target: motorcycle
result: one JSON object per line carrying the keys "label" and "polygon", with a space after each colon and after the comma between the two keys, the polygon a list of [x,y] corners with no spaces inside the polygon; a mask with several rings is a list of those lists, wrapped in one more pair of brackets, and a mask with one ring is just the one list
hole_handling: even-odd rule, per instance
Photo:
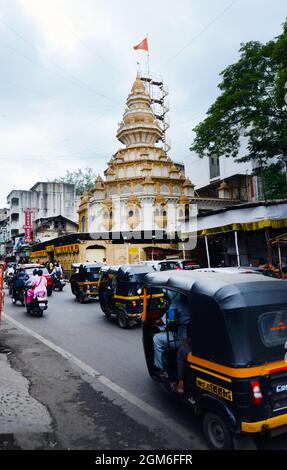
{"label": "motorcycle", "polygon": [[65,285],[66,284],[63,276],[59,276],[61,277],[54,277],[53,280],[53,290],[55,290],[62,291]]}
{"label": "motorcycle", "polygon": [[26,305],[25,304],[25,296],[24,289],[22,288],[12,288],[12,302],[14,306],[18,300],[19,301],[20,301],[22,306]]}
{"label": "motorcycle", "polygon": [[34,316],[41,317],[43,316],[43,312],[48,309],[48,298],[46,297],[38,296],[29,303],[27,303],[27,299],[25,295],[25,301],[26,309],[27,313],[28,313]]}

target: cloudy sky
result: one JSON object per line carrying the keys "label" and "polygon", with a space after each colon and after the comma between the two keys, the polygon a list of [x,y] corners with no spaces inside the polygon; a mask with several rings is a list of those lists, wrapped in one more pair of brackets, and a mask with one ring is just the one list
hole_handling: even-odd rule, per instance
{"label": "cloudy sky", "polygon": [[162,76],[169,89],[170,121],[171,126],[168,137],[172,145],[171,155],[175,160],[188,162],[189,146],[193,137],[192,128],[203,119],[206,111],[218,94],[219,73],[228,65],[237,60],[240,43],[252,40],[267,41],[280,33],[282,23],[287,15],[286,0],[144,0],[140,1],[124,0],[0,0],[0,172],[1,176],[0,207],[6,204],[6,195],[13,189],[28,189],[37,181],[64,175],[66,170],[90,167],[98,173],[102,173],[109,158],[120,146],[115,137],[118,123],[121,119],[126,99],[136,74],[138,61],[144,70],[146,62],[146,52],[133,50],[133,46],[139,42],[148,34],[150,49],[150,70]]}

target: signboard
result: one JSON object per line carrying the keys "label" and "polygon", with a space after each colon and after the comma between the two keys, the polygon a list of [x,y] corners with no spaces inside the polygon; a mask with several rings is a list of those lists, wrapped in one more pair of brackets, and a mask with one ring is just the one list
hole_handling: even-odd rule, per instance
{"label": "signboard", "polygon": [[67,245],[55,247],[55,254],[58,255],[78,253],[79,251],[79,244],[70,244],[72,245]]}
{"label": "signboard", "polygon": [[31,257],[29,258],[36,258],[47,257],[47,253],[46,250],[43,250],[39,251],[31,252],[29,256]]}
{"label": "signboard", "polygon": [[2,311],[4,300],[3,280],[4,270],[4,266],[1,262],[0,265],[0,321],[1,319]]}
{"label": "signboard", "polygon": [[30,209],[25,209],[24,212],[24,217],[25,219],[23,229],[24,227],[24,239],[26,243],[29,243],[33,241],[32,232],[32,210]]}
{"label": "signboard", "polygon": [[128,253],[129,255],[132,254],[138,255],[139,253],[139,248],[137,247],[128,247]]}

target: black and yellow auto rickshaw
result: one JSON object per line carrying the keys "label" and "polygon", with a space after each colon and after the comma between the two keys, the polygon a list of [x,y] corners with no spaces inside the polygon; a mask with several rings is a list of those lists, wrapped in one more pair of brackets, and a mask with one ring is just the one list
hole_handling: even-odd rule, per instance
{"label": "black and yellow auto rickshaw", "polygon": [[[134,265],[111,266],[103,266],[100,275],[99,298],[101,307],[106,316],[116,315],[117,321],[120,328],[127,328],[133,324],[140,323],[143,309],[143,281],[146,274],[154,271],[154,267],[144,264],[132,264]],[[159,303],[159,308],[163,308],[163,295],[154,296],[153,301]]]}
{"label": "black and yellow auto rickshaw", "polygon": [[70,281],[72,293],[76,296],[76,298],[80,303],[84,303],[89,300],[98,298],[99,278],[99,273],[103,263],[83,263],[81,264],[73,264],[72,266],[74,270],[73,274],[71,276]]}
{"label": "black and yellow auto rickshaw", "polygon": [[[179,397],[198,414],[203,416],[203,430],[211,449],[232,449],[234,444],[245,440],[259,433],[278,434],[287,430],[287,282],[253,274],[224,274],[205,272],[168,271],[147,274],[144,285],[143,341],[147,365],[150,374],[159,384]],[[155,366],[155,358],[158,354],[157,345],[157,322],[163,312],[148,303],[153,289],[162,289],[165,295],[177,293],[177,302],[183,302],[190,312],[190,321],[185,325],[187,333],[184,348],[188,344],[184,358],[183,388],[180,394],[177,385],[181,344],[176,338],[176,330],[180,327],[176,305],[166,303],[166,327],[164,332],[167,336],[166,347],[162,355],[163,372],[159,374]],[[169,319],[170,310],[173,318]]]}

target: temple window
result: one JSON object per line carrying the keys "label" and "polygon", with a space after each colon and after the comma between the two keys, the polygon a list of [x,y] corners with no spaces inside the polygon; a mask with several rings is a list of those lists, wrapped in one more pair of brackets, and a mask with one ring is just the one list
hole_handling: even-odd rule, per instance
{"label": "temple window", "polygon": [[122,186],[121,188],[121,192],[122,194],[126,194],[130,193],[130,187],[128,186]]}
{"label": "temple window", "polygon": [[109,194],[112,195],[118,194],[117,193],[117,188],[115,187],[111,187],[109,190]]}
{"label": "temple window", "polygon": [[135,174],[134,169],[133,167],[128,167],[127,172],[127,176],[129,177],[130,176],[134,176],[134,172]]}
{"label": "temple window", "polygon": [[164,194],[168,194],[169,193],[169,189],[167,185],[161,185],[160,188],[160,193]]}

